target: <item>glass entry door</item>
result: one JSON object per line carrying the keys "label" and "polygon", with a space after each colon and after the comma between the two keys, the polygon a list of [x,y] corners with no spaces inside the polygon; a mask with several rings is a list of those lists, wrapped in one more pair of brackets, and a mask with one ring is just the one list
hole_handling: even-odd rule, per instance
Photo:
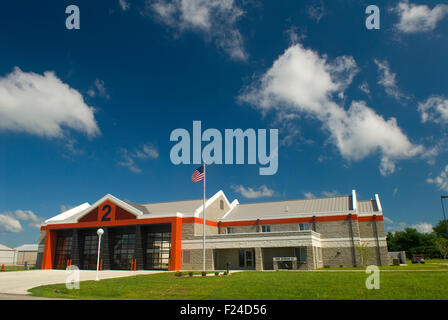
{"label": "glass entry door", "polygon": [[242,268],[246,268],[250,269],[255,267],[254,256],[254,249],[240,249],[239,252],[239,267]]}

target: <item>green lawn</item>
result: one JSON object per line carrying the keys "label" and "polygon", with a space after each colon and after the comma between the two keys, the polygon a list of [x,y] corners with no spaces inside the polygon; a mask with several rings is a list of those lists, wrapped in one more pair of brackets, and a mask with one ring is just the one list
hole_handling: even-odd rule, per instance
{"label": "green lawn", "polygon": [[64,284],[37,287],[30,290],[32,295],[50,297],[78,299],[204,299],[216,300],[227,299],[233,300],[246,299],[256,300],[261,299],[385,299],[448,299],[448,271],[418,272],[382,272],[380,276],[380,290],[366,290],[365,282],[368,275],[363,272],[300,272],[294,271],[262,272],[250,271],[235,273],[229,276],[197,277],[175,277],[173,273],[164,273],[103,280],[99,282],[91,281],[81,282],[79,290],[67,290]]}
{"label": "green lawn", "polygon": [[33,270],[35,269],[34,266],[30,266],[28,267],[29,269],[27,270],[23,267],[25,266],[5,266],[5,270],[6,272],[11,271],[24,271]]}
{"label": "green lawn", "polygon": [[[426,260],[426,263],[422,264],[418,263],[414,264],[409,260],[407,261],[407,265],[397,266],[380,266],[379,269],[382,270],[426,270],[424,269],[433,270],[448,270],[448,262],[441,259],[434,259],[432,260]],[[358,268],[352,267],[335,267],[331,268],[322,268],[318,270],[363,270],[366,268],[356,267]]]}

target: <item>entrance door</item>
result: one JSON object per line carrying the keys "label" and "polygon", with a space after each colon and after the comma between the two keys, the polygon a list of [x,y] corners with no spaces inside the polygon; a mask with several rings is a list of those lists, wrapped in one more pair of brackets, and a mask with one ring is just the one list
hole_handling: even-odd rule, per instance
{"label": "entrance door", "polygon": [[239,252],[239,267],[242,268],[246,268],[250,269],[255,267],[254,258],[254,249],[240,249]]}

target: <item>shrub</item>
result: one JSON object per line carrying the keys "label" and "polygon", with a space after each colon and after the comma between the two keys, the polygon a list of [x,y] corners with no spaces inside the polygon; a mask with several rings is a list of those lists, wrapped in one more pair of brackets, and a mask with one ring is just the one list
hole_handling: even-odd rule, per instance
{"label": "shrub", "polygon": [[204,271],[202,271],[201,274],[202,276],[206,276],[208,274]]}
{"label": "shrub", "polygon": [[324,265],[324,268],[330,268],[330,265]]}
{"label": "shrub", "polygon": [[219,272],[217,271],[216,270],[214,274],[216,275],[214,276],[219,276]]}
{"label": "shrub", "polygon": [[341,268],[344,266],[341,264],[338,266]]}
{"label": "shrub", "polygon": [[226,271],[225,270],[224,275],[228,275],[229,273],[230,272]]}
{"label": "shrub", "polygon": [[356,268],[357,266],[357,264],[355,264],[352,266]]}
{"label": "shrub", "polygon": [[176,277],[182,277],[183,275],[183,273],[179,271],[178,270],[175,274]]}
{"label": "shrub", "polygon": [[187,273],[190,275],[188,276],[193,277],[193,272],[191,271]]}

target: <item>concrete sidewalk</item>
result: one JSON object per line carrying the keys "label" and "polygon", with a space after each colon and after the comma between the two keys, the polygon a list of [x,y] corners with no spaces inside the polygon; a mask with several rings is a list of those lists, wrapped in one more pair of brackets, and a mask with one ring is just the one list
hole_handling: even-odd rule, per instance
{"label": "concrete sidewalk", "polygon": [[[0,272],[0,298],[1,300],[2,296],[6,298],[13,298],[13,296],[1,295],[2,294],[6,294],[11,295],[15,294],[20,295],[27,295],[29,289],[39,286],[61,283],[65,283],[67,278],[70,274],[63,270],[32,270],[28,271]],[[132,271],[110,270],[99,271],[99,279],[105,279],[130,276],[165,272],[167,271]],[[95,280],[96,276],[96,271],[90,270],[80,270],[80,281]]]}

